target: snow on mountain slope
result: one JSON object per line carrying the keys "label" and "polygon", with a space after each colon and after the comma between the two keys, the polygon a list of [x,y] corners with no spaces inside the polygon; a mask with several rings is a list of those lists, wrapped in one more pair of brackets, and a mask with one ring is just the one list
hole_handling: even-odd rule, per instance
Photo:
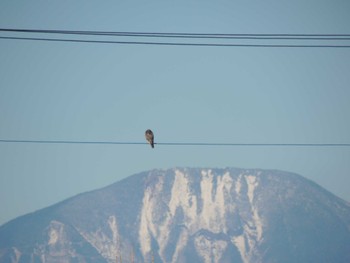
{"label": "snow on mountain slope", "polygon": [[222,169],[176,168],[167,170],[155,170],[134,175],[107,187],[79,195],[47,208],[16,219],[0,227],[0,263],[41,262],[153,262],[239,262],[350,262],[350,205],[301,176],[285,172],[269,170],[250,170],[230,168]]}

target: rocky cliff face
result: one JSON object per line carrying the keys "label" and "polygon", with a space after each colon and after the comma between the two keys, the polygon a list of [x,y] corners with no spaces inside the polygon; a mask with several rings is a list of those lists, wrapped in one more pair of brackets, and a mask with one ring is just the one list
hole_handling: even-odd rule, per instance
{"label": "rocky cliff face", "polygon": [[209,262],[350,262],[350,205],[317,185],[297,175],[285,172],[265,170],[177,168],[166,170],[155,170],[135,175],[102,189],[82,194],[50,207],[14,220],[0,227],[0,263],[36,262]]}

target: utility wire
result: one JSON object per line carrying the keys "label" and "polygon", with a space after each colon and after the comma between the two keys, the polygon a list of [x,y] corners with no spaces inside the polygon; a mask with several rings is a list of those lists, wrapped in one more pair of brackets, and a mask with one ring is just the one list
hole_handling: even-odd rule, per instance
{"label": "utility wire", "polygon": [[234,44],[212,43],[195,43],[173,42],[158,42],[136,41],[119,41],[97,40],[70,39],[47,38],[19,37],[6,37],[0,36],[0,39],[15,40],[39,41],[60,42],[86,43],[116,44],[133,45],[149,45],[172,46],[191,46],[214,47],[249,47],[272,48],[350,48],[350,45],[315,45],[309,44],[311,45],[283,44]]}
{"label": "utility wire", "polygon": [[18,29],[0,28],[0,32],[30,33],[45,34],[52,34],[75,35],[115,36],[136,37],[155,37],[178,38],[204,38],[211,39],[209,38],[240,39],[275,39],[298,40],[350,40],[350,34],[231,34],[209,33],[170,33],[148,32],[139,32],[105,31],[87,31],[65,30],[50,30],[28,29]]}
{"label": "utility wire", "polygon": [[58,140],[0,140],[0,143],[24,143],[43,144],[102,144],[113,144],[122,145],[127,144],[125,145],[130,145],[135,144],[133,145],[139,144],[137,145],[144,144],[149,144],[145,142],[128,142],[108,141],[78,141]]}
{"label": "utility wire", "polygon": [[[217,143],[195,142],[159,142],[155,145],[176,146],[242,146],[247,147],[245,146],[262,147],[350,147],[350,143]],[[44,144],[84,144],[107,145],[146,145],[149,143],[143,142],[131,142],[109,141],[81,141],[59,140],[12,140],[0,139],[0,143],[21,143]]]}
{"label": "utility wire", "polygon": [[[350,40],[350,34],[234,34],[190,33],[168,33],[146,32],[129,32],[107,31],[84,31],[62,30],[16,29],[4,28],[0,28],[0,32],[7,33],[12,33],[16,35],[12,36],[0,36],[0,39],[15,40],[37,41],[60,42],[83,43],[117,44],[132,45],[150,45],[173,46],[192,46],[215,47],[247,47],[280,48],[350,48],[350,45],[343,44]],[[227,41],[232,40],[246,40],[250,43],[222,42],[218,43],[208,42],[189,42],[189,39],[194,39],[197,38],[210,40],[215,39],[219,39]],[[181,39],[181,41],[143,41],[139,40],[135,41],[127,41],[123,39],[131,37],[144,38]],[[283,44],[275,42],[280,40],[287,41],[305,41],[314,41],[309,44],[295,44],[290,42]],[[96,38],[102,36],[117,37],[123,40],[100,39]],[[48,34],[53,35],[58,34],[64,37],[41,37]],[[35,37],[28,37],[17,34],[35,34]],[[93,39],[79,38],[82,36],[93,36]],[[77,38],[67,38],[67,35],[80,36]],[[260,43],[256,41],[266,41],[267,39],[271,43]],[[338,41],[337,44],[329,44],[329,41]]]}

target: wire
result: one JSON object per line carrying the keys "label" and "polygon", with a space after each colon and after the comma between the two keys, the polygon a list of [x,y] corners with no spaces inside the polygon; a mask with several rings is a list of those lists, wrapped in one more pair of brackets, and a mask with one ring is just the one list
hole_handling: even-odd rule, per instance
{"label": "wire", "polygon": [[[158,145],[173,146],[242,146],[247,147],[245,146],[262,147],[350,147],[350,143],[220,143],[190,142],[160,142],[154,144]],[[12,140],[0,139],[0,143],[22,143],[45,144],[85,144],[108,145],[146,145],[149,143],[143,142],[129,142],[107,141],[80,141],[58,140]]]}
{"label": "wire", "polygon": [[116,144],[121,145],[126,144],[130,145],[131,144],[147,144],[149,143],[137,142],[127,142],[107,141],[77,141],[57,140],[0,140],[0,143],[24,143],[43,144]]}
{"label": "wire", "polygon": [[[278,48],[350,48],[350,45],[342,44],[330,44],[323,41],[346,41],[350,40],[350,34],[224,34],[202,33],[170,33],[148,32],[129,32],[107,31],[85,31],[63,30],[31,29],[20,29],[0,28],[0,32],[9,33],[27,33],[36,35],[35,37],[11,36],[0,36],[0,39],[15,40],[40,41],[59,42],[84,43],[118,44],[131,45],[150,45],[173,46],[192,46],[215,47],[243,47]],[[181,39],[181,41],[176,42],[162,41],[164,42],[156,41],[123,41],[99,39],[95,38],[98,36],[123,37],[154,38],[174,38]],[[249,43],[233,43],[223,42],[219,43],[207,42],[184,42],[184,39],[195,39],[193,38],[208,39],[217,39],[232,40],[243,39],[253,41]],[[285,40],[289,41],[293,40],[314,41],[320,41],[327,44],[321,44],[317,43],[313,44],[296,44],[292,43],[288,44],[273,43],[257,43],[256,40]],[[37,34],[58,34],[65,36],[62,38],[51,38],[37,36]],[[66,38],[66,35],[85,36],[94,36],[94,39]]]}
{"label": "wire", "polygon": [[155,37],[178,38],[205,38],[209,39],[212,38],[241,39],[276,39],[299,40],[350,40],[350,34],[231,34],[209,33],[170,33],[148,32],[138,32],[104,31],[93,31],[59,30],[50,30],[28,29],[18,29],[0,28],[0,32],[32,33],[47,34],[57,34],[78,35],[82,35],[115,36],[138,37]]}
{"label": "wire", "polygon": [[268,147],[272,146],[293,147],[349,147],[350,145],[350,144],[327,144],[307,143],[156,143],[154,144],[167,145],[172,145],[193,146],[259,146]]}
{"label": "wire", "polygon": [[232,44],[210,43],[197,43],[163,42],[157,42],[135,41],[119,41],[97,40],[93,40],[71,39],[45,38],[14,37],[4,37],[0,36],[0,39],[17,40],[39,41],[60,42],[86,43],[91,43],[114,44],[137,45],[150,45],[173,46],[191,46],[214,47],[243,47],[278,48],[350,48],[350,45],[305,45],[283,44]]}

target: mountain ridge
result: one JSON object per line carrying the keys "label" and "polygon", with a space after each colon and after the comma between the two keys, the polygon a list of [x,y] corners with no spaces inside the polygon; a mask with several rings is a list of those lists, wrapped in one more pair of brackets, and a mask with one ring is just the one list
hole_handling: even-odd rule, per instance
{"label": "mountain ridge", "polygon": [[[169,169],[156,169],[135,174],[110,185],[74,196],[47,208],[22,216],[5,224],[0,227],[0,262],[63,262],[115,262],[120,255],[126,263],[132,247],[136,262],[149,262],[153,255],[155,262],[233,262],[292,262],[299,260],[318,259],[322,262],[330,261],[345,262],[350,260],[350,253],[347,248],[350,243],[350,205],[313,182],[297,174],[276,170],[225,168],[186,168],[177,167]],[[330,244],[323,239],[333,237],[337,245],[330,250]]]}

